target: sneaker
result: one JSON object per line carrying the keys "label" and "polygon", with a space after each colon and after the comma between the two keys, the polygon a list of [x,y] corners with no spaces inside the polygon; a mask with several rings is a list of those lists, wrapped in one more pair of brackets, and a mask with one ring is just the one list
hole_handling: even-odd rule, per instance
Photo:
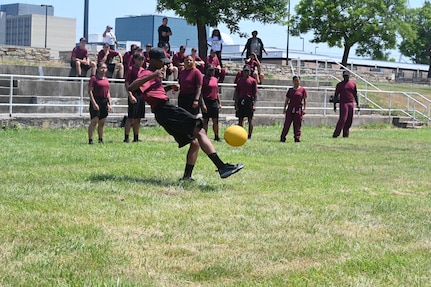
{"label": "sneaker", "polygon": [[133,142],[142,142],[142,140],[138,139],[137,140],[133,140]]}
{"label": "sneaker", "polygon": [[129,143],[131,141],[128,139],[124,139],[123,142],[125,143]]}
{"label": "sneaker", "polygon": [[89,142],[87,142],[91,145],[94,144],[93,139],[89,139]]}
{"label": "sneaker", "polygon": [[294,142],[301,142],[300,139],[296,138],[295,137]]}
{"label": "sneaker", "polygon": [[104,144],[104,143],[103,139],[99,139],[98,142],[99,143]]}
{"label": "sneaker", "polygon": [[226,163],[223,168],[219,169],[218,171],[220,175],[221,178],[226,178],[239,171],[244,167],[244,164],[241,163],[233,165],[231,164]]}
{"label": "sneaker", "polygon": [[178,180],[181,181],[191,182],[196,181],[191,177],[187,177],[185,176],[181,178]]}
{"label": "sneaker", "polygon": [[284,142],[282,143],[286,142],[286,138],[280,138],[280,142]]}
{"label": "sneaker", "polygon": [[218,137],[216,137],[215,136],[214,141],[220,142],[222,140]]}

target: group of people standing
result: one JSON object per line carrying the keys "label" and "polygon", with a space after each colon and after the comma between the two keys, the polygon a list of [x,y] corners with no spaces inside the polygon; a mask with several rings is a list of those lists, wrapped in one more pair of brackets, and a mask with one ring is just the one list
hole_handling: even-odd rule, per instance
{"label": "group of people standing", "polygon": [[[353,120],[355,102],[359,112],[360,110],[359,101],[358,99],[356,83],[350,79],[350,75],[349,71],[343,71],[343,81],[337,83],[333,99],[333,108],[335,113],[337,109],[337,103],[339,103],[340,113],[336,126],[332,136],[336,138],[342,133],[342,137],[349,137],[349,133]],[[294,136],[294,142],[300,142],[301,132],[303,117],[306,113],[307,93],[306,89],[300,85],[300,76],[293,76],[293,87],[288,89],[285,97],[285,101],[283,111],[285,115],[285,119],[279,142],[285,142],[291,125],[293,122]]]}

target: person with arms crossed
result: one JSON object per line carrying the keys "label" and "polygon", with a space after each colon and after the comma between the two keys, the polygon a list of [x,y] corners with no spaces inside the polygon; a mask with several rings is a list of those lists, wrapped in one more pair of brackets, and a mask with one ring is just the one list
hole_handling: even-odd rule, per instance
{"label": "person with arms crossed", "polygon": [[169,40],[171,35],[172,37],[172,32],[170,27],[166,25],[168,24],[168,18],[166,17],[165,16],[162,20],[162,24],[159,26],[158,31],[158,47],[164,47],[165,44],[169,45],[167,50],[169,54],[170,52],[170,45]]}
{"label": "person with arms crossed", "polygon": [[[336,86],[334,95],[334,99],[336,99],[339,97],[339,102],[340,110],[339,119],[336,125],[336,127],[333,133],[334,138],[338,137],[343,130],[343,137],[349,137],[349,131],[353,121],[354,110],[354,106],[355,102],[359,113],[360,109],[357,93],[356,83],[350,79],[350,75],[349,71],[343,71],[343,81],[339,82]],[[337,101],[334,100],[334,111],[335,113],[337,108],[336,105]]]}
{"label": "person with arms crossed", "polygon": [[112,104],[110,94],[110,85],[107,77],[105,76],[107,71],[107,65],[104,63],[99,63],[97,69],[97,74],[91,77],[88,86],[88,94],[90,98],[90,113],[91,121],[88,128],[88,143],[93,145],[93,134],[97,124],[98,128],[98,143],[104,143],[103,137],[104,133],[104,127],[105,121],[108,115],[108,112],[112,112]]}
{"label": "person with arms crossed", "polygon": [[87,51],[86,44],[87,41],[83,36],[80,40],[79,45],[77,46],[72,50],[71,59],[70,63],[71,67],[75,69],[75,76],[77,77],[86,76],[87,71],[91,68],[91,76],[95,75],[96,74],[96,70],[97,68],[95,62],[90,61],[89,58],[88,49]]}
{"label": "person with arms crossed", "polygon": [[243,74],[242,78],[239,78],[236,84],[234,95],[235,107],[236,115],[239,119],[238,125],[243,126],[244,117],[247,117],[249,126],[248,133],[248,139],[251,139],[253,130],[253,118],[254,112],[256,108],[257,94],[257,83],[255,79],[250,76],[250,66],[246,65],[243,68]]}
{"label": "person with arms crossed", "polygon": [[219,132],[219,113],[222,107],[219,95],[218,82],[217,78],[214,77],[215,69],[213,66],[208,66],[206,70],[206,74],[203,78],[202,93],[202,108],[201,106],[203,117],[203,127],[206,133],[208,131],[208,127],[209,119],[212,119],[213,126],[212,126],[215,138],[213,139],[216,141],[220,141]]}
{"label": "person with arms crossed", "polygon": [[124,142],[127,143],[131,140],[129,140],[130,129],[133,127],[134,138],[132,142],[139,142],[139,134],[140,124],[141,118],[145,118],[145,104],[138,90],[133,93],[128,90],[129,85],[135,80],[137,79],[139,73],[144,70],[143,66],[145,58],[142,54],[138,53],[133,56],[134,65],[130,66],[125,81],[125,87],[127,91],[128,95],[128,116],[126,121],[124,125],[125,130],[124,138]]}
{"label": "person with arms crossed", "polygon": [[294,136],[294,142],[300,142],[301,131],[303,116],[306,112],[306,106],[307,92],[305,88],[300,85],[300,76],[293,76],[293,87],[288,89],[284,105],[283,112],[285,115],[285,119],[283,128],[280,139],[280,142],[285,142],[288,133],[293,120]]}
{"label": "person with arms crossed", "polygon": [[171,62],[164,53],[163,49],[158,48],[154,48],[149,52],[150,60],[150,65],[148,69],[141,72],[138,78],[129,87],[129,91],[141,90],[142,96],[147,103],[150,104],[152,111],[155,115],[156,120],[169,134],[173,136],[180,147],[190,144],[189,150],[187,154],[185,171],[184,176],[180,179],[188,181],[193,181],[191,175],[199,153],[199,149],[202,149],[216,166],[221,178],[226,178],[239,171],[244,167],[244,164],[233,164],[224,163],[219,157],[214,147],[202,127],[202,120],[197,118],[182,108],[169,103],[169,98],[165,92],[171,89],[178,89],[178,85],[172,85],[167,87],[163,87],[162,80],[164,76],[164,65]]}

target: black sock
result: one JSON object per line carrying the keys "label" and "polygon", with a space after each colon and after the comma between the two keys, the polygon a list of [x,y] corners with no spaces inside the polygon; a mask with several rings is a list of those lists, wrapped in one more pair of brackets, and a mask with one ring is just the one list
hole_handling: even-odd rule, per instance
{"label": "black sock", "polygon": [[139,138],[138,134],[134,134],[134,141],[138,141],[139,139]]}
{"label": "black sock", "polygon": [[187,178],[191,178],[194,167],[194,165],[188,164],[187,163],[185,167],[184,176],[182,177]]}
{"label": "black sock", "polygon": [[129,135],[125,134],[125,140],[128,141],[129,139]]}
{"label": "black sock", "polygon": [[89,144],[92,144],[93,143],[93,139],[89,139]]}
{"label": "black sock", "polygon": [[218,157],[217,153],[211,153],[213,154],[209,154],[208,156],[216,166],[219,170],[220,169],[225,165],[222,160]]}

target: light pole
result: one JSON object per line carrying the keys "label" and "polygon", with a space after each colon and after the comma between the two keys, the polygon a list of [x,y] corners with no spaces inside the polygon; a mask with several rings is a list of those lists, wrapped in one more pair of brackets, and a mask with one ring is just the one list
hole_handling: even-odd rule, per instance
{"label": "light pole", "polygon": [[45,48],[47,48],[47,24],[48,12],[48,8],[50,7],[54,7],[51,5],[41,4],[41,7],[45,7]]}
{"label": "light pole", "polygon": [[191,39],[186,39],[186,48],[188,45],[188,41]]}
{"label": "light pole", "polygon": [[304,51],[304,37],[300,37],[301,40],[302,38],[302,51]]}
{"label": "light pole", "polygon": [[315,46],[315,54],[317,54],[317,48],[320,48],[317,46]]}
{"label": "light pole", "polygon": [[288,16],[287,33],[287,40],[286,57],[286,66],[288,66],[289,58],[289,42],[290,26],[290,2],[292,1],[289,1],[288,6]]}

